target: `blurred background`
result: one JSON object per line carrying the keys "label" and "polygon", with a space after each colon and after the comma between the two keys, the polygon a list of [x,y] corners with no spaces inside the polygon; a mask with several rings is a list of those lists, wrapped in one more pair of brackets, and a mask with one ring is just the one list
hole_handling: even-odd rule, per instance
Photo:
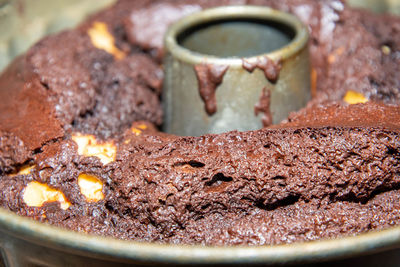
{"label": "blurred background", "polygon": [[[42,36],[59,31],[66,28],[71,28],[84,19],[87,15],[107,6],[111,4],[117,0],[12,0],[0,0],[0,71],[16,56],[27,50],[32,44],[39,40]],[[400,0],[346,0],[351,5],[357,7],[369,9],[379,13],[388,12],[400,15]]]}
{"label": "blurred background", "polygon": [[116,0],[21,0],[0,0],[0,71],[16,56],[27,50],[30,46],[44,36],[67,28],[71,28],[84,19],[88,15],[100,9],[112,4]]}

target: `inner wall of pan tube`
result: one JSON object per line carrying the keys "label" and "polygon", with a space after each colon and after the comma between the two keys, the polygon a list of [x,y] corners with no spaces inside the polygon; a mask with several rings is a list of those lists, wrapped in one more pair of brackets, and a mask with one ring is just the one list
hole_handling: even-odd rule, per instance
{"label": "inner wall of pan tube", "polygon": [[240,19],[227,19],[209,22],[204,24],[194,26],[179,34],[177,38],[178,44],[187,49],[196,53],[226,58],[233,57],[244,58],[251,57],[271,52],[279,49],[290,43],[293,39],[295,35],[295,29],[285,24],[270,20],[266,20],[247,18]]}
{"label": "inner wall of pan tube", "polygon": [[[164,132],[184,136],[197,136],[210,133],[220,133],[235,130],[243,131],[256,130],[279,122],[287,118],[288,114],[305,106],[310,98],[310,72],[308,48],[308,32],[305,26],[292,15],[265,7],[245,6],[231,6],[210,9],[196,13],[182,19],[171,26],[165,37],[166,56],[165,61],[165,76],[163,97],[164,107]],[[270,75],[275,69],[276,75]]]}

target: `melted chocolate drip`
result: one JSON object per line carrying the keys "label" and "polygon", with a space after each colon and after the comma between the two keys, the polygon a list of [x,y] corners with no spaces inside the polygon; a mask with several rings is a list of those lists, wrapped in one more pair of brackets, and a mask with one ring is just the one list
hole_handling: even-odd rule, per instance
{"label": "melted chocolate drip", "polygon": [[249,72],[253,72],[255,68],[258,68],[263,71],[266,78],[272,83],[276,83],[279,77],[279,75],[281,68],[281,62],[280,60],[276,61],[272,60],[266,56],[262,56],[264,57],[258,57],[256,61],[252,62],[250,62],[244,59],[242,61],[242,67],[248,71]]}
{"label": "melted chocolate drip", "polygon": [[224,65],[220,65],[206,64],[202,63],[197,65],[194,67],[198,81],[199,87],[199,92],[201,97],[205,104],[205,109],[208,115],[213,115],[217,111],[217,107],[215,93],[217,86],[222,82],[224,75],[228,69],[228,66]]}
{"label": "melted chocolate drip", "polygon": [[262,121],[264,127],[269,127],[272,123],[272,115],[270,109],[270,104],[271,92],[265,87],[264,87],[258,103],[255,105],[254,110],[256,116],[261,112],[263,112]]}

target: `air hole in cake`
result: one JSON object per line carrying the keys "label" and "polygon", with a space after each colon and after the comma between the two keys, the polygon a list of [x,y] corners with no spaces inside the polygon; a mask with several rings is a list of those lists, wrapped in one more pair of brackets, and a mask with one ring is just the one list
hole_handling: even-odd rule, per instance
{"label": "air hole in cake", "polygon": [[278,49],[288,44],[294,38],[295,34],[294,30],[287,25],[273,21],[250,19],[226,19],[203,24],[190,28],[183,32],[178,37],[178,43],[184,47],[192,51],[203,54],[224,57],[249,57],[267,53]]}
{"label": "air hole in cake", "polygon": [[43,81],[40,82],[43,87],[48,90],[49,90],[49,86],[48,83],[42,82]]}
{"label": "air hole in cake", "polygon": [[211,205],[212,204],[208,203],[202,206],[201,207],[202,210],[205,210],[211,206]]}
{"label": "air hole in cake", "polygon": [[376,135],[376,138],[381,139],[387,139],[389,141],[392,139],[386,134],[380,133]]}
{"label": "air hole in cake", "polygon": [[42,147],[40,147],[33,150],[33,155],[39,154],[43,152],[42,149]]}
{"label": "air hole in cake", "polygon": [[279,176],[275,176],[270,179],[274,180],[286,180],[287,177],[278,175]]}
{"label": "air hole in cake", "polygon": [[206,182],[205,185],[208,186],[218,186],[222,184],[222,183],[231,182],[233,181],[233,179],[232,177],[228,177],[221,173],[217,173],[217,174],[213,176],[211,180]]}
{"label": "air hole in cake", "polygon": [[265,210],[273,210],[277,208],[292,205],[297,202],[299,201],[300,197],[299,195],[289,195],[289,196],[283,199],[281,199],[271,203],[263,203],[267,201],[261,199],[255,202],[255,206],[260,209]]}
{"label": "air hole in cake", "polygon": [[399,158],[400,157],[400,153],[398,149],[392,147],[388,147],[387,153],[388,155],[392,155],[396,157],[397,158]]}
{"label": "air hole in cake", "polygon": [[195,168],[200,168],[205,166],[205,164],[201,162],[193,160],[189,160],[191,161],[183,162],[178,162],[174,164],[175,168],[177,166],[181,166],[188,165]]}

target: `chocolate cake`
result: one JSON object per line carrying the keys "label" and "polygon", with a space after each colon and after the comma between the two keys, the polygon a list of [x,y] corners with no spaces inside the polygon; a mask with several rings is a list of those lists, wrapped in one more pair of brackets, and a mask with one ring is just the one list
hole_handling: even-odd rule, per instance
{"label": "chocolate cake", "polygon": [[[254,245],[287,243],[352,235],[400,224],[400,81],[398,77],[400,62],[400,19],[349,8],[341,1],[286,0],[282,1],[262,0],[193,0],[135,1],[121,0],[112,7],[91,16],[77,28],[46,37],[13,62],[0,77],[0,206],[21,215],[76,231],[131,240],[192,244],[223,245],[247,244]],[[162,61],[163,55],[162,36],[169,25],[183,16],[209,7],[244,4],[268,6],[295,14],[310,28],[311,75],[313,98],[306,108],[292,114],[283,123],[254,131],[204,135],[199,137],[180,137],[161,132],[162,118],[161,97],[163,74]],[[270,116],[263,107],[256,110]]]}

